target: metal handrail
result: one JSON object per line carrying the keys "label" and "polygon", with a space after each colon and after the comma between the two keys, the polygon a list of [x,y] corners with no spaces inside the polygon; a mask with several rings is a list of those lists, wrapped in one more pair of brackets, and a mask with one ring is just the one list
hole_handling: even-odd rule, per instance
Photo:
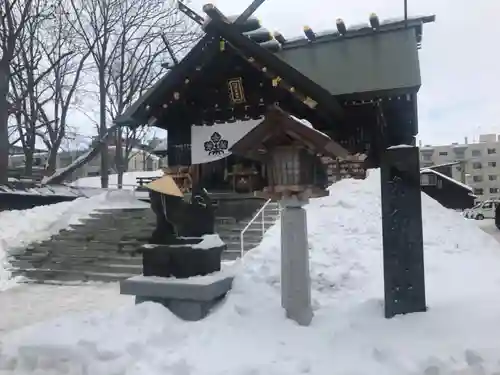
{"label": "metal handrail", "polygon": [[264,236],[265,230],[264,212],[266,207],[268,206],[272,199],[268,199],[244,228],[241,232],[240,235],[241,257],[243,257],[244,253],[244,235],[249,228],[255,221],[259,215],[262,215],[262,237]]}

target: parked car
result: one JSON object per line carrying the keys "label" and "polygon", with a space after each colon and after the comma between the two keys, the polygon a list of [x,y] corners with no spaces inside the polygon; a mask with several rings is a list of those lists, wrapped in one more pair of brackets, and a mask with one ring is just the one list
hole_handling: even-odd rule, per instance
{"label": "parked car", "polygon": [[464,215],[466,218],[478,220],[491,219],[495,219],[496,208],[500,205],[500,201],[496,200],[488,200],[478,203],[477,205],[470,209],[464,211]]}

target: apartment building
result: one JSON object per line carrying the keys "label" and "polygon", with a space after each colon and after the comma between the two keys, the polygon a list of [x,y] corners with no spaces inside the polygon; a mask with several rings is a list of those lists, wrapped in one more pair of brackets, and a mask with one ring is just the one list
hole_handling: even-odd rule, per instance
{"label": "apartment building", "polygon": [[475,195],[481,200],[492,198],[500,198],[500,135],[492,134],[484,134],[479,136],[479,141],[470,143],[465,139],[464,143],[454,143],[450,145],[433,146],[429,145],[420,145],[420,162],[422,168],[437,165],[455,162],[460,162],[452,167],[452,177],[457,180],[463,182],[472,187]]}

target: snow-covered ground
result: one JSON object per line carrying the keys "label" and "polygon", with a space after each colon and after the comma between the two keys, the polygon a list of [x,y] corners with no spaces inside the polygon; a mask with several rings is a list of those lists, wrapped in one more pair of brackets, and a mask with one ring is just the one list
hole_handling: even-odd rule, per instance
{"label": "snow-covered ground", "polygon": [[5,268],[7,255],[14,251],[22,249],[31,243],[38,242],[46,240],[68,226],[79,222],[97,209],[107,209],[137,207],[149,207],[144,203],[140,202],[135,199],[131,191],[110,191],[87,198],[79,198],[70,202],[64,202],[46,206],[41,206],[26,210],[0,211],[0,291],[10,287],[15,284],[15,280],[11,279]]}
{"label": "snow-covered ground", "polygon": [[480,229],[492,236],[496,241],[500,243],[500,230],[495,226],[494,219],[486,219],[484,220],[474,220]]}
{"label": "snow-covered ground", "polygon": [[[124,173],[123,178],[123,189],[127,189],[131,190],[135,188],[137,184],[136,178],[141,177],[160,177],[164,174],[162,170],[157,170],[155,171],[144,171],[128,172]],[[71,184],[72,186],[83,187],[101,188],[101,176],[96,176],[94,177],[87,177],[81,178],[75,181]],[[118,174],[109,174],[109,188],[116,188],[118,183]]]}
{"label": "snow-covered ground", "polygon": [[332,186],[330,196],[315,200],[307,207],[308,215],[310,259],[315,316],[311,327],[301,327],[286,319],[280,306],[279,225],[271,228],[260,246],[247,254],[238,267],[234,287],[225,301],[212,315],[200,322],[182,322],[160,305],[149,303],[135,306],[120,300],[117,309],[70,314],[4,334],[0,347],[0,374],[81,374],[104,375],[120,374],[225,375],[288,375],[292,374],[379,375],[491,375],[500,373],[500,246],[493,238],[458,213],[446,209],[423,194],[424,232],[428,312],[397,317],[389,320],[383,318],[383,288],[379,174],[375,170],[365,181],[345,180]]}
{"label": "snow-covered ground", "polygon": [[83,286],[67,286],[32,284],[19,285],[4,291],[0,293],[0,304],[2,308],[0,316],[0,337],[7,332],[32,324],[59,317],[69,313],[114,309],[120,306],[132,305],[133,301],[130,297],[119,294],[119,284],[88,283]]}

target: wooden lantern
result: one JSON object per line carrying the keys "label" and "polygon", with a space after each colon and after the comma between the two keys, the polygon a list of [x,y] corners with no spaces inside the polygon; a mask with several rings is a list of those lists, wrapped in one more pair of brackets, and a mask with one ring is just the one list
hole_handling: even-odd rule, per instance
{"label": "wooden lantern", "polygon": [[230,152],[250,159],[259,160],[265,168],[267,179],[267,185],[261,193],[264,197],[276,200],[295,195],[305,199],[327,195],[326,188],[328,181],[326,167],[321,160],[321,156],[340,157],[346,157],[348,152],[326,135],[316,130],[309,124],[286,113],[277,106],[273,106],[268,111],[264,120],[241,139],[232,146]]}

